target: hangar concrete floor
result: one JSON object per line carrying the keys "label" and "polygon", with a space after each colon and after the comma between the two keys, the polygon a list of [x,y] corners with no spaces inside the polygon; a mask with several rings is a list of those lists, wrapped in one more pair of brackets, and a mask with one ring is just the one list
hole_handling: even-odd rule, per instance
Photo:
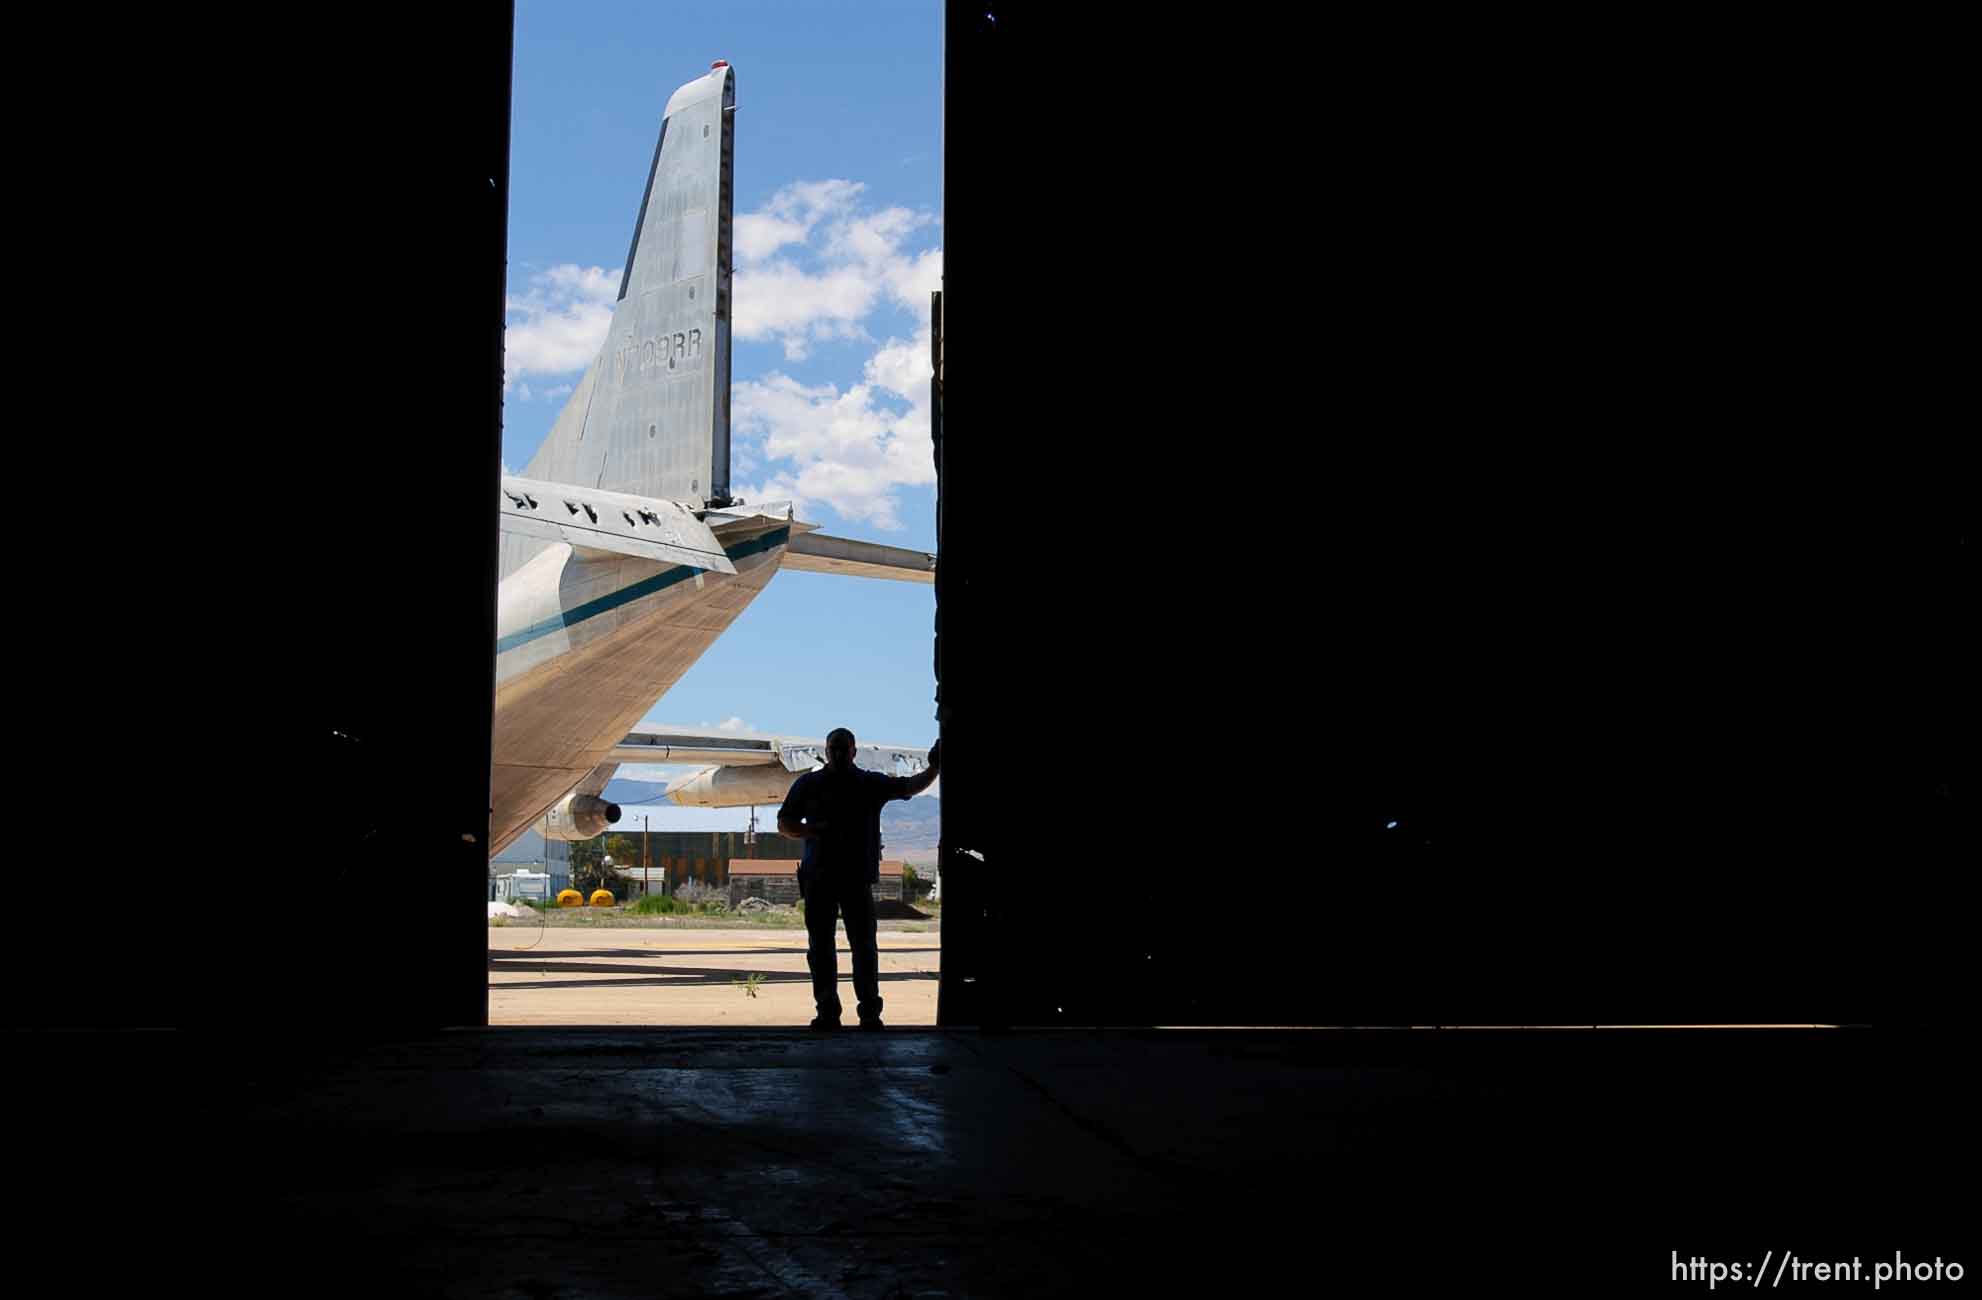
{"label": "hangar concrete floor", "polygon": [[379,1292],[445,1295],[1028,1296],[1215,1289],[1227,1294],[1282,1294],[1356,1276],[1402,1291],[1431,1280],[1531,1294],[1671,1290],[1671,1255],[1963,1253],[1972,1239],[1967,1198],[1946,1193],[1931,1170],[1972,1156],[1972,1124],[1950,1127],[1968,1069],[1911,1043],[1866,1033],[1645,1033],[1066,1031],[1001,1034],[929,1030],[824,1037],[797,1030],[484,1029],[359,1044],[174,1033],[15,1034],[15,1120],[55,1139],[15,1174],[46,1214],[17,1237],[79,1280],[187,1278],[209,1293]]}

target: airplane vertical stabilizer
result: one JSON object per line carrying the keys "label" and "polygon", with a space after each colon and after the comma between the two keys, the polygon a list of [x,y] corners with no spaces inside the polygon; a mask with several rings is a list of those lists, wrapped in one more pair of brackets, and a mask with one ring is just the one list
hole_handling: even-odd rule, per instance
{"label": "airplane vertical stabilizer", "polygon": [[[523,476],[677,501],[696,509],[729,502],[729,425],[734,75],[725,63],[678,89],[667,102],[607,341]],[[504,538],[504,574],[514,570],[541,545],[527,539]]]}

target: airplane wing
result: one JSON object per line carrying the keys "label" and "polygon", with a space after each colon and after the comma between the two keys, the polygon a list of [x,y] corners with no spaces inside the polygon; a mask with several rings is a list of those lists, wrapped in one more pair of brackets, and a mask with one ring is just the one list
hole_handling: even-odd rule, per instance
{"label": "airplane wing", "polygon": [[[735,766],[776,766],[793,773],[803,772],[826,760],[825,740],[695,728],[667,727],[629,733],[608,754],[612,763],[685,764]],[[913,775],[927,767],[928,748],[858,743],[855,766],[892,775]]]}

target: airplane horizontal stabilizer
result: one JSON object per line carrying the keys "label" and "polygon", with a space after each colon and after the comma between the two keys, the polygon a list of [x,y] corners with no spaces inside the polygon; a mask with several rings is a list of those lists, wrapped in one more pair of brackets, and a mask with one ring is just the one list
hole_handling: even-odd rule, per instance
{"label": "airplane horizontal stabilizer", "polygon": [[782,565],[784,569],[933,584],[936,557],[929,553],[813,533],[795,534],[791,539]]}
{"label": "airplane horizontal stabilizer", "polygon": [[735,574],[735,568],[711,529],[684,506],[672,501],[509,476],[501,478],[500,525],[504,532],[568,543],[574,547],[635,556],[722,574]]}

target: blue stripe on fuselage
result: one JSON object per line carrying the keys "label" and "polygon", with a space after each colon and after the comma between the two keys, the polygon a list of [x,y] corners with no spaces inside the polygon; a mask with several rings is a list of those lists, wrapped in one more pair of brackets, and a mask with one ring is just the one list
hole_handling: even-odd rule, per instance
{"label": "blue stripe on fuselage", "polygon": [[[566,628],[693,578],[701,571],[684,565],[662,572],[622,589],[564,611],[559,616],[541,621],[515,633],[498,639],[495,649],[499,655],[562,628]],[[725,548],[725,554],[732,562],[767,551],[788,541],[790,528],[780,528],[732,548]]]}

